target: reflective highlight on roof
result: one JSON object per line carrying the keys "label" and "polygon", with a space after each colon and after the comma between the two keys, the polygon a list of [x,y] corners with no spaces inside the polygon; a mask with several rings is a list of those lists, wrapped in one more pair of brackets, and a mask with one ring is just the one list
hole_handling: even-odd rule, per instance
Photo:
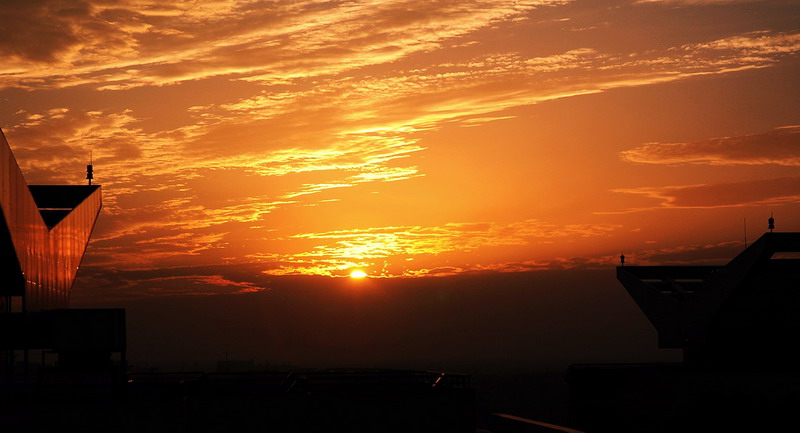
{"label": "reflective highlight on roof", "polygon": [[13,296],[22,296],[22,311],[46,310],[67,307],[72,285],[102,205],[101,188],[97,185],[44,185],[28,186],[5,138],[0,130],[0,220],[0,266],[4,279],[0,292],[2,311],[10,311]]}

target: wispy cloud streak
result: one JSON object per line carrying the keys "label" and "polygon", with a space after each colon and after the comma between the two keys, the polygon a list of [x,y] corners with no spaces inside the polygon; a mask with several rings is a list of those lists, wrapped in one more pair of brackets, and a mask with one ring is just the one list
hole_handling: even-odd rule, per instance
{"label": "wispy cloud streak", "polygon": [[661,209],[704,209],[734,207],[769,205],[800,202],[800,176],[776,178],[727,183],[635,188],[615,189],[613,192],[639,195],[652,199],[658,203],[653,206],[627,209],[618,211],[596,212],[601,214],[625,213]]}
{"label": "wispy cloud streak", "polygon": [[332,74],[372,64],[389,62],[411,54],[438,48],[443,41],[522,15],[535,7],[563,3],[557,0],[521,1],[490,1],[484,0],[427,2],[403,0],[378,2],[350,1],[247,2],[229,1],[164,3],[149,1],[87,2],[78,7],[45,1],[19,2],[19,7],[4,7],[3,21],[14,26],[0,42],[0,52],[11,57],[0,70],[1,84],[25,87],[95,85],[102,89],[123,89],[146,85],[163,85],[218,76],[279,83],[296,78]]}
{"label": "wispy cloud streak", "polygon": [[[250,256],[255,259],[261,258],[287,263],[277,269],[267,271],[273,274],[307,274],[343,275],[353,268],[374,268],[375,264],[389,260],[401,263],[406,260],[416,260],[422,257],[456,252],[461,253],[471,253],[481,249],[506,246],[520,246],[555,239],[607,236],[621,226],[610,224],[574,224],[562,226],[535,220],[527,220],[508,224],[486,223],[456,223],[429,227],[413,226],[342,230],[319,233],[304,233],[291,236],[291,238],[312,241],[315,245],[306,251],[286,255]],[[422,271],[409,266],[400,266],[402,274],[411,276]],[[384,270],[375,268],[375,275],[392,276]]]}
{"label": "wispy cloud streak", "polygon": [[685,143],[649,143],[621,153],[622,159],[636,163],[661,164],[682,164],[737,165],[757,165],[770,164],[788,166],[800,166],[800,126],[786,126],[766,133],[732,137],[724,137]]}

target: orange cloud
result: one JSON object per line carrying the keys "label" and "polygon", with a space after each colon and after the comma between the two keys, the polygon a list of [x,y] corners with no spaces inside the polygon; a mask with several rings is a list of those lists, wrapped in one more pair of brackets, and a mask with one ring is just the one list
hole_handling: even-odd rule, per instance
{"label": "orange cloud", "polygon": [[[251,258],[285,263],[280,268],[266,271],[271,274],[305,274],[340,275],[355,267],[372,267],[388,258],[396,262],[408,259],[417,260],[422,256],[455,252],[468,253],[481,249],[495,247],[521,245],[561,238],[581,238],[607,235],[621,227],[613,224],[569,224],[560,226],[536,220],[527,220],[508,224],[486,223],[452,223],[441,226],[424,227],[413,226],[342,230],[318,233],[303,233],[294,235],[290,238],[314,241],[314,245],[306,251],[291,254],[250,255]],[[427,272],[403,265],[402,274],[409,276]],[[372,272],[371,275],[393,276],[392,272]]]}
{"label": "orange cloud", "polygon": [[[59,108],[43,113],[20,113],[21,121],[8,131],[32,177],[48,181],[65,181],[63,173],[81,173],[85,156],[75,152],[75,147],[93,148],[98,167],[105,167],[104,180],[110,187],[109,203],[113,205],[118,195],[134,193],[143,184],[152,189],[160,184],[156,179],[172,178],[173,188],[198,175],[201,170],[242,169],[264,176],[280,176],[292,173],[337,171],[344,175],[335,180],[317,184],[307,184],[283,193],[282,197],[293,197],[366,182],[405,180],[425,175],[415,164],[400,162],[422,149],[415,134],[457,120],[470,127],[499,117],[490,115],[510,108],[623,87],[638,86],[770,65],[782,55],[796,51],[800,35],[759,32],[669,50],[628,57],[600,53],[583,47],[548,56],[526,58],[514,53],[494,54],[461,62],[442,63],[411,71],[341,80],[341,76],[321,79],[312,87],[303,86],[280,92],[265,91],[258,95],[235,102],[193,107],[194,123],[168,131],[145,134],[131,112],[113,113],[94,111],[79,113]],[[642,148],[625,154],[642,160]],[[497,12],[500,17],[519,12],[512,8]],[[203,9],[191,14],[213,14]]]}
{"label": "orange cloud", "polygon": [[656,187],[649,187],[622,189],[615,189],[614,192],[641,195],[655,200],[661,203],[655,206],[597,213],[626,213],[647,210],[664,209],[713,208],[736,207],[800,202],[800,176],[778,178],[727,183]]}
{"label": "orange cloud", "polygon": [[696,245],[684,245],[631,252],[626,252],[626,264],[643,266],[654,265],[725,265],[745,248],[742,241],[724,241],[716,243]]}
{"label": "orange cloud", "polygon": [[584,257],[557,257],[545,259],[480,264],[458,267],[441,267],[414,269],[409,269],[403,273],[403,277],[441,277],[469,273],[499,272],[504,273],[555,270],[569,270],[576,269],[595,270],[610,269],[618,260],[618,256],[610,256]]}
{"label": "orange cloud", "polygon": [[682,163],[695,164],[724,165],[752,165],[771,164],[789,166],[800,166],[800,126],[787,126],[766,133],[732,137],[724,137],[685,143],[649,143],[621,153],[621,157],[628,162],[658,164],[678,164]]}
{"label": "orange cloud", "polygon": [[638,0],[634,3],[641,4],[661,4],[675,6],[673,5],[694,6],[722,5],[738,3],[750,3],[764,1],[762,0]]}
{"label": "orange cloud", "polygon": [[[205,296],[231,294],[245,294],[270,290],[269,282],[260,277],[258,273],[240,266],[236,268],[228,266],[202,267],[188,267],[123,270],[89,266],[81,271],[81,290],[76,292],[76,298],[85,300],[113,298],[117,300],[137,299],[158,296]],[[113,287],[115,291],[109,292],[108,287]]]}
{"label": "orange cloud", "polygon": [[5,7],[3,21],[18,26],[5,33],[20,36],[0,41],[0,52],[11,55],[11,61],[0,69],[5,84],[24,87],[45,85],[58,87],[92,83],[102,89],[117,90],[146,85],[162,85],[223,75],[275,83],[296,78],[335,73],[368,65],[393,61],[413,53],[436,49],[442,42],[506,20],[511,20],[538,6],[565,3],[557,0],[503,1],[474,0],[457,2],[385,1],[378,3],[302,1],[298,2],[243,4],[235,1],[197,2],[173,2],[168,6],[152,1],[87,2],[76,8],[54,2],[21,2],[20,8]]}
{"label": "orange cloud", "polygon": [[[580,266],[582,258],[516,260],[495,257],[477,263],[412,262],[387,267],[388,258],[413,259],[470,251],[522,247],[555,238],[567,241],[608,235],[617,226],[582,224],[558,226],[520,214],[502,223],[446,224],[442,222],[485,218],[449,213],[438,220],[324,221],[297,210],[316,205],[346,210],[343,198],[371,192],[365,185],[390,189],[400,182],[414,185],[434,177],[431,155],[452,144],[423,139],[448,126],[474,127],[520,115],[510,110],[551,100],[774,66],[800,50],[800,32],[726,32],[727,37],[694,35],[648,48],[604,45],[572,36],[534,50],[521,45],[493,45],[479,36],[503,26],[523,35],[522,21],[542,14],[547,22],[560,12],[557,1],[370,2],[169,2],[88,2],[74,10],[58,2],[30,2],[17,8],[3,8],[5,21],[26,24],[0,38],[0,50],[8,59],[0,67],[0,86],[88,95],[82,106],[106,106],[104,101],[136,95],[154,96],[159,86],[170,85],[169,123],[147,119],[154,104],[130,110],[82,110],[64,106],[19,112],[8,136],[27,174],[38,182],[82,182],[88,151],[93,148],[97,180],[105,186],[106,207],[92,247],[102,255],[93,259],[123,267],[175,266],[189,256],[194,263],[258,261],[274,273],[318,273],[335,276],[353,266],[370,266],[379,276]],[[754,164],[797,165],[795,126],[759,135],[677,143],[649,143],[622,153],[625,160],[639,163]],[[708,184],[616,190],[656,202],[647,209],[738,206],[797,201],[796,178],[780,178],[756,184]],[[205,85],[215,97],[186,95]],[[283,227],[277,234],[264,227]],[[226,91],[244,85],[248,91]]]}

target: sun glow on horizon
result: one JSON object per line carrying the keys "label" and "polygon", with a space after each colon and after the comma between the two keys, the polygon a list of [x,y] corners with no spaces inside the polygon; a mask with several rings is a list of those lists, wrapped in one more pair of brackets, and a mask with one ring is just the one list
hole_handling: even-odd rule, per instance
{"label": "sun glow on horizon", "polygon": [[244,8],[241,1],[177,2],[84,0],[85,7],[65,14],[60,2],[18,2],[26,7],[2,8],[4,22],[19,23],[20,38],[0,38],[0,51],[11,53],[0,66],[0,126],[29,184],[85,184],[82,165],[90,147],[105,205],[75,284],[83,300],[268,291],[273,277],[310,282],[326,277],[361,294],[404,279],[517,272],[591,270],[617,264],[620,249],[636,264],[708,264],[737,255],[742,217],[764,224],[773,211],[781,231],[800,231],[800,106],[794,92],[800,72],[800,31],[789,17],[800,16],[800,2],[724,0],[645,0],[621,2],[612,9],[602,3],[559,0],[432,2],[402,0],[261,2]]}
{"label": "sun glow on horizon", "polygon": [[349,276],[352,278],[357,279],[362,279],[366,277],[367,277],[367,273],[361,270],[355,270],[351,272]]}

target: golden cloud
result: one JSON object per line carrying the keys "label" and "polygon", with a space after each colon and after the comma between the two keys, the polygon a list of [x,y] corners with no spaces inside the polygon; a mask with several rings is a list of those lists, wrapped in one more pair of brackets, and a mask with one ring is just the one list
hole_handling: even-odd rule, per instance
{"label": "golden cloud", "polygon": [[[563,238],[581,238],[607,235],[621,227],[613,224],[577,224],[557,225],[533,219],[508,224],[486,223],[452,223],[441,226],[408,226],[345,230],[291,235],[291,239],[302,239],[314,241],[315,245],[308,250],[292,254],[274,255],[250,255],[254,259],[262,259],[284,263],[280,268],[266,271],[271,274],[305,274],[340,275],[353,268],[360,267],[374,267],[388,258],[396,262],[411,259],[415,260],[421,256],[457,252],[466,253],[485,248],[526,245],[539,241]],[[408,276],[429,272],[406,266],[401,272]],[[391,272],[384,272],[382,276],[394,276]],[[490,270],[477,267],[473,270]]]}

